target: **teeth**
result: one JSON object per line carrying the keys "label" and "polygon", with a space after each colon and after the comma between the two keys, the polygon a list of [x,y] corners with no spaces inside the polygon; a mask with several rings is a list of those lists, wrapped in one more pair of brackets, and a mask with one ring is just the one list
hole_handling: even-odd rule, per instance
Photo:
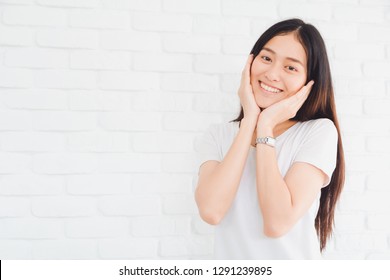
{"label": "teeth", "polygon": [[261,82],[260,81],[260,86],[264,89],[271,92],[276,93],[282,92],[281,91],[281,90],[274,88],[268,86]]}

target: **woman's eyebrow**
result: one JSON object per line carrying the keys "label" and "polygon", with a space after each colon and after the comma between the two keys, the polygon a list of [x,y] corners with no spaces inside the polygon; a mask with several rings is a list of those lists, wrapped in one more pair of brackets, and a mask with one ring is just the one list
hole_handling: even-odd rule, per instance
{"label": "woman's eyebrow", "polygon": [[[299,60],[295,58],[290,57],[286,57],[286,59],[287,59],[300,64],[304,67],[304,64]],[[269,48],[265,47],[262,49],[270,52],[274,54],[275,54],[277,53],[273,50]]]}

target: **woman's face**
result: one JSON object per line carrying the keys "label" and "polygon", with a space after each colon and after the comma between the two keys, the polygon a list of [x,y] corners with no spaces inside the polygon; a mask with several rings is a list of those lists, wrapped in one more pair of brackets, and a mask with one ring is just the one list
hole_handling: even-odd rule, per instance
{"label": "woman's face", "polygon": [[253,61],[250,74],[252,87],[257,105],[261,108],[265,108],[294,94],[305,85],[307,74],[307,60],[305,50],[293,33],[276,36],[266,43],[263,48]]}

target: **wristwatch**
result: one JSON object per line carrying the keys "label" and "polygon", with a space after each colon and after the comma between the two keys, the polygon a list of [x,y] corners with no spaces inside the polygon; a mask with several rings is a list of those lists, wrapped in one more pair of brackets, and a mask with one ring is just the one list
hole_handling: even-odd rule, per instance
{"label": "wristwatch", "polygon": [[256,139],[256,147],[257,145],[258,144],[265,144],[269,146],[274,147],[275,145],[276,139],[269,136],[265,137],[261,137]]}

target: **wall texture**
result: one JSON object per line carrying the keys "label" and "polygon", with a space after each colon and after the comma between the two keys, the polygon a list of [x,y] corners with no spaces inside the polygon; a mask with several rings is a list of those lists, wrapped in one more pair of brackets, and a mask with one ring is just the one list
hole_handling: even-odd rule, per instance
{"label": "wall texture", "polygon": [[279,20],[291,17],[300,17],[317,26],[327,43],[335,84],[337,102],[346,150],[347,181],[337,213],[336,232],[324,257],[340,259],[390,259],[390,144],[390,0],[318,0],[314,1],[206,0],[0,0],[0,259],[209,259],[213,250],[213,228],[200,221],[193,197],[193,179],[196,174],[194,141],[210,124],[231,120],[239,113],[239,101],[236,94],[242,69],[252,45],[267,27]]}

